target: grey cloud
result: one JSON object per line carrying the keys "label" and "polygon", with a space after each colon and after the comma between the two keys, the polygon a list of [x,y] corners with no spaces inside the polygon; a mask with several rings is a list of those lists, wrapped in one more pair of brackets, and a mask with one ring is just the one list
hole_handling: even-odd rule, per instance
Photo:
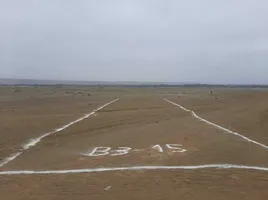
{"label": "grey cloud", "polygon": [[213,83],[268,83],[264,76],[268,71],[266,66],[268,62],[268,28],[266,24],[268,2],[264,0],[202,0],[190,0],[186,1],[178,0],[83,0],[41,0],[37,1],[33,0],[12,0],[6,1],[2,0],[0,4],[0,77],[34,78],[45,79],[101,80],[120,81],[173,81],[183,82],[187,81]]}

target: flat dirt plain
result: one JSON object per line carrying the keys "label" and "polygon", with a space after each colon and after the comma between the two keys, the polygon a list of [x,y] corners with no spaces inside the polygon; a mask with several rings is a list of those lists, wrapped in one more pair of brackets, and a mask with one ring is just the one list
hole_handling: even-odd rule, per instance
{"label": "flat dirt plain", "polygon": [[0,87],[0,200],[116,200],[123,199],[144,200],[152,199],[221,200],[230,199],[259,200],[268,198],[268,111],[268,89],[192,88],[171,88],[111,87],[61,86],[15,87]]}

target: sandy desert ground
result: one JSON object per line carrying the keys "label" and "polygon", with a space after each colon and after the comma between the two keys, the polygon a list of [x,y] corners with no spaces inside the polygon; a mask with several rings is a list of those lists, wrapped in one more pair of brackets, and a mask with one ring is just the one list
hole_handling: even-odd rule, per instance
{"label": "sandy desert ground", "polygon": [[263,89],[215,88],[165,88],[119,87],[55,86],[12,87],[2,86],[0,92],[0,199],[9,200],[78,200],[131,199],[136,200],[155,199],[217,200],[230,199],[259,200],[268,198],[268,90]]}

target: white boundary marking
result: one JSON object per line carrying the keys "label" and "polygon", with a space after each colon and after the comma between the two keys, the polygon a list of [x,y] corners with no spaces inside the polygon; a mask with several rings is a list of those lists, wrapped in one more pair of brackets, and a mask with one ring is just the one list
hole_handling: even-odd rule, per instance
{"label": "white boundary marking", "polygon": [[89,173],[105,172],[118,171],[128,171],[149,170],[188,170],[209,169],[235,169],[254,170],[259,171],[268,172],[268,168],[266,167],[252,166],[245,165],[223,164],[206,164],[208,165],[204,165],[182,166],[141,166],[123,167],[101,168],[78,169],[64,170],[55,170],[33,171],[28,170],[22,171],[4,171],[0,172],[0,175],[29,175],[48,174],[68,174]]}
{"label": "white boundary marking", "polygon": [[51,132],[46,133],[37,138],[31,139],[27,144],[23,145],[21,150],[18,152],[6,158],[1,162],[0,163],[0,167],[2,167],[12,161],[18,157],[25,151],[39,143],[42,139],[51,135],[55,133],[56,133],[60,132],[77,123],[85,119],[86,119],[92,115],[93,115],[98,111],[115,102],[119,100],[120,99],[116,99],[112,101],[107,103],[104,105],[98,108],[92,112],[88,114],[87,114],[80,118],[65,125],[59,128],[58,128]]}
{"label": "white boundary marking", "polygon": [[5,165],[13,160],[22,154],[22,152],[18,152],[14,154],[13,154],[10,156],[6,158],[0,163],[0,167],[4,166]]}
{"label": "white boundary marking", "polygon": [[251,139],[236,132],[234,132],[228,129],[216,124],[205,119],[197,115],[195,112],[185,108],[185,107],[182,106],[169,100],[165,98],[164,99],[164,100],[174,105],[179,107],[185,111],[191,113],[192,116],[200,120],[201,121],[213,126],[230,134],[232,134],[236,136],[240,137],[249,142],[253,143],[262,147],[266,149],[268,149],[268,146],[264,144],[263,144]]}

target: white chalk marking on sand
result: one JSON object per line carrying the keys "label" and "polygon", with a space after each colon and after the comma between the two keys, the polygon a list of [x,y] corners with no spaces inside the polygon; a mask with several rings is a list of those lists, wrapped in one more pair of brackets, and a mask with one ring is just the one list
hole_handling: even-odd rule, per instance
{"label": "white chalk marking on sand", "polygon": [[55,170],[33,171],[28,170],[22,171],[0,171],[0,175],[33,175],[52,174],[67,174],[88,173],[106,172],[117,171],[128,171],[149,170],[188,170],[209,169],[237,169],[252,170],[268,172],[268,168],[266,167],[254,166],[243,165],[223,164],[206,164],[208,165],[204,165],[182,166],[141,166],[123,167],[101,168],[78,169],[68,170]]}
{"label": "white chalk marking on sand", "polygon": [[128,147],[118,147],[118,150],[114,150],[110,151],[112,152],[111,156],[120,156],[124,155],[129,154],[130,150],[132,150],[132,148]]}
{"label": "white chalk marking on sand", "polygon": [[131,150],[133,149],[129,147],[118,147],[118,149],[114,150],[113,151],[111,147],[94,147],[96,148],[92,148],[94,149],[89,151],[89,152],[81,154],[81,155],[91,157],[104,156],[108,155],[113,156],[120,156],[125,155],[130,153],[130,149]]}
{"label": "white chalk marking on sand", "polygon": [[[173,151],[171,152],[178,153],[183,153],[187,151],[186,149],[183,149],[181,144],[166,144],[165,146],[169,149]],[[161,153],[165,152],[164,151],[163,147],[160,147],[162,146],[158,144],[153,146],[152,147],[152,148],[157,150]]]}
{"label": "white chalk marking on sand", "polygon": [[213,126],[226,132],[242,138],[247,141],[253,143],[262,147],[266,149],[268,149],[268,146],[267,146],[263,144],[253,140],[249,138],[238,133],[232,131],[228,129],[216,124],[205,119],[199,116],[193,111],[189,110],[182,106],[169,100],[164,98],[164,100],[174,105],[179,107],[185,111],[189,112],[194,117],[200,120],[201,121]]}
{"label": "white chalk marking on sand", "polygon": [[[130,147],[118,147],[117,149],[113,149],[110,147],[105,147],[101,146],[99,147],[95,147],[87,152],[85,153],[81,153],[81,155],[89,157],[108,156],[121,156],[126,155],[132,152],[138,152],[145,151],[145,149],[133,149]],[[161,153],[162,153],[167,149],[171,150],[174,153],[182,153],[188,151],[185,149],[183,149],[181,144],[166,144],[162,146],[158,144],[151,147],[151,148],[156,150]]]}
{"label": "white chalk marking on sand", "polygon": [[81,155],[92,157],[103,156],[108,155],[110,150],[111,150],[111,147],[95,147],[92,151]]}
{"label": "white chalk marking on sand", "polygon": [[171,152],[177,153],[175,152],[182,153],[183,153],[187,151],[186,149],[180,148],[183,146],[180,144],[166,144],[167,148],[174,150]]}
{"label": "white chalk marking on sand", "polygon": [[109,186],[104,189],[106,191],[110,190],[112,186]]}
{"label": "white chalk marking on sand", "polygon": [[0,167],[2,167],[12,161],[16,158],[20,156],[23,152],[36,145],[44,138],[49,136],[52,134],[60,132],[77,123],[93,115],[98,111],[111,104],[119,100],[120,99],[116,99],[102,106],[90,113],[85,115],[82,117],[63,126],[54,130],[54,131],[44,134],[37,138],[31,139],[27,144],[23,145],[21,151],[13,155],[12,155],[5,159],[1,162],[0,163]]}
{"label": "white chalk marking on sand", "polygon": [[161,153],[165,152],[164,151],[163,148],[159,145],[155,145],[151,147],[154,149],[156,149]]}
{"label": "white chalk marking on sand", "polygon": [[1,167],[12,161],[22,154],[22,152],[17,152],[19,153],[16,153],[7,158],[6,158],[0,163],[0,167]]}

